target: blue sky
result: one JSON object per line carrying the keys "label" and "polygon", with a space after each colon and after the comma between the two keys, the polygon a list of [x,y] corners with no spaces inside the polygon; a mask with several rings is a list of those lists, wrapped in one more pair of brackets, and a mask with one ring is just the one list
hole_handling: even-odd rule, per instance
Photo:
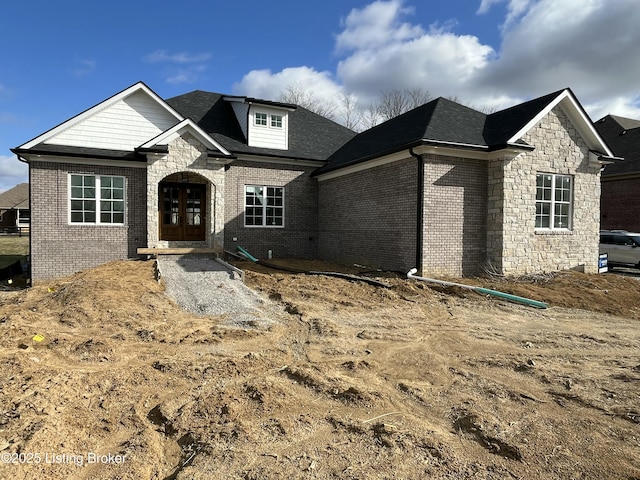
{"label": "blue sky", "polygon": [[637,0],[383,0],[371,1],[325,0],[321,2],[188,0],[176,1],[111,0],[107,2],[22,0],[2,5],[3,39],[0,52],[0,192],[27,180],[27,167],[9,151],[140,80],[165,99],[197,89],[275,99],[290,85],[304,86],[317,98],[331,101],[348,92],[364,106],[375,100],[381,91],[419,87],[435,96],[454,96],[465,104],[501,108],[570,86],[594,121],[609,113],[640,119],[640,28],[640,9]]}

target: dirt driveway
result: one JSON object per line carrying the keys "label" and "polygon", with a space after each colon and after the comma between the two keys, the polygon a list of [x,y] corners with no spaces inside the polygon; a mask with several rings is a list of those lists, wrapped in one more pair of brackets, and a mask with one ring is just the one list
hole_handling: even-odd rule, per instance
{"label": "dirt driveway", "polygon": [[[179,309],[154,279],[151,262],[116,262],[0,299],[0,452],[16,462],[0,464],[0,478],[209,479],[421,479],[640,479],[640,283],[616,276],[592,276],[576,273],[516,280],[477,280],[484,285],[551,303],[551,309],[537,310],[454,289],[441,290],[401,278],[385,278],[391,289],[336,278],[285,273],[247,265],[247,284],[261,295],[270,322],[241,328],[226,325],[224,316],[197,316]],[[26,454],[39,454],[40,462],[26,463]],[[40,343],[32,339],[37,332],[46,338]]]}

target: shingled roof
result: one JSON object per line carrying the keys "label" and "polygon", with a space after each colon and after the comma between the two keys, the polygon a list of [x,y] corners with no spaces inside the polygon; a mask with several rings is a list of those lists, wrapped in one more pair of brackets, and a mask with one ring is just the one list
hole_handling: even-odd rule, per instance
{"label": "shingled roof", "polygon": [[4,210],[19,209],[29,209],[29,183],[22,183],[0,194],[0,209]]}
{"label": "shingled roof", "polygon": [[[353,131],[302,107],[292,108],[289,112],[289,147],[287,151],[247,146],[247,142],[230,103],[224,100],[225,95],[198,90],[165,100],[168,104],[183,116],[191,119],[209,135],[234,154],[250,154],[324,161],[347,141],[357,134]],[[285,105],[274,102],[261,101],[270,105]]]}
{"label": "shingled roof", "polygon": [[595,128],[616,156],[623,157],[626,161],[614,164],[607,165],[602,174],[604,176],[640,173],[640,121],[628,118],[612,115],[608,115],[593,123]]}
{"label": "shingled roof", "polygon": [[315,173],[320,174],[420,145],[447,145],[457,148],[490,151],[510,146],[528,149],[532,147],[517,139],[511,143],[514,136],[519,132],[565,90],[561,90],[488,115],[484,113],[441,97],[385,122],[357,135],[329,158],[329,162]]}

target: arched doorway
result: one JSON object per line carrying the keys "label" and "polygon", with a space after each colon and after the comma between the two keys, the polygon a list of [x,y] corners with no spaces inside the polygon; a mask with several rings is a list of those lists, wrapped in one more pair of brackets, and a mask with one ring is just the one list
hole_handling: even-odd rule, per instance
{"label": "arched doorway", "polygon": [[206,179],[194,174],[184,173],[179,173],[166,177],[159,185],[159,239],[169,241],[202,241],[206,240],[207,216],[206,207],[207,189]]}

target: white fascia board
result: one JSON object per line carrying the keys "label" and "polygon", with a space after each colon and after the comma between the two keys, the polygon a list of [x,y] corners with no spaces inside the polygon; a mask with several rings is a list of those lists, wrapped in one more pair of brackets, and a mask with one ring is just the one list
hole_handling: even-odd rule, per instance
{"label": "white fascia board", "polygon": [[231,153],[209,135],[190,119],[187,118],[161,134],[142,145],[138,148],[151,148],[157,145],[165,145],[184,133],[189,132],[201,142],[205,146],[210,149],[216,149],[226,156],[231,156]]}
{"label": "white fascia board", "polygon": [[583,108],[569,90],[565,89],[519,131],[512,137],[508,141],[508,143],[514,143],[520,139],[544,117],[554,108],[559,105],[588,143],[590,149],[597,150],[605,152],[609,156],[614,156],[609,148],[597,132],[592,122],[585,113]]}
{"label": "white fascia board", "polygon": [[158,105],[175,117],[178,122],[184,119],[179,113],[172,108],[161,98],[142,82],[138,82],[130,87],[71,118],[20,146],[19,149],[27,149],[44,142],[65,130],[83,121],[97,112],[117,103],[127,97],[139,91],[143,91],[159,104]]}

